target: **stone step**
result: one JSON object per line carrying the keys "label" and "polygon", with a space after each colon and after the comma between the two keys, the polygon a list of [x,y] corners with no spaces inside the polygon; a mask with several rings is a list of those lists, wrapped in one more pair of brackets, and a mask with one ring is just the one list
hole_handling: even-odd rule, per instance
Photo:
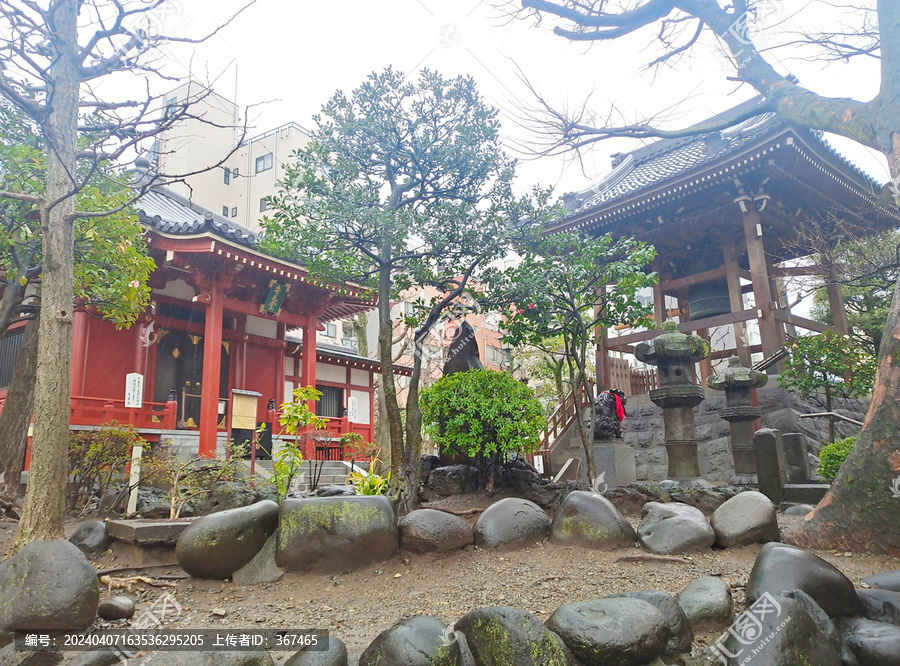
{"label": "stone step", "polygon": [[786,484],[783,486],[784,492],[784,502],[792,504],[809,504],[816,506],[823,498],[830,488],[830,484],[814,484]]}

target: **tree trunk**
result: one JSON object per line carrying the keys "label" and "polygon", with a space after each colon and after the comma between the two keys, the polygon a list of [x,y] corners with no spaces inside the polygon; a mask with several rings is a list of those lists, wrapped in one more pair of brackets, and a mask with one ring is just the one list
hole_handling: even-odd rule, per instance
{"label": "tree trunk", "polygon": [[79,73],[74,62],[77,43],[77,0],[54,0],[48,9],[55,29],[51,43],[56,52],[47,78],[49,114],[43,126],[48,148],[45,202],[41,207],[43,261],[37,378],[35,393],[35,421],[29,481],[14,551],[33,540],[63,538],[69,428],[71,352],[73,313],[73,270],[76,156],[79,85]]}
{"label": "tree trunk", "polygon": [[27,441],[27,434],[33,409],[38,347],[38,333],[39,321],[35,319],[26,325],[10,385],[0,418],[0,499],[15,505],[17,500]]}
{"label": "tree trunk", "polygon": [[390,461],[391,477],[389,494],[395,502],[401,500],[403,473],[403,456],[404,444],[401,411],[398,403],[393,365],[393,324],[390,311],[391,281],[391,246],[389,237],[384,239],[381,254],[378,297],[379,335],[378,340],[380,361],[382,366],[382,394],[386,411],[381,417],[387,421],[390,440]]}

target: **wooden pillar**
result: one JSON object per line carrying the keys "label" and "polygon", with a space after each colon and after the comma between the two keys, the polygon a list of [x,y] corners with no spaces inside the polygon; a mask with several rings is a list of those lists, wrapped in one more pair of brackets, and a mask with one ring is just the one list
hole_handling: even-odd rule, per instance
{"label": "wooden pillar", "polygon": [[199,300],[206,303],[204,335],[204,348],[199,431],[199,457],[215,458],[218,427],[219,386],[220,382],[223,314],[223,299],[221,289],[217,282],[213,280],[210,289],[200,296]]}
{"label": "wooden pillar", "polygon": [[82,310],[76,309],[74,313],[72,340],[71,389],[72,394],[80,396],[84,395],[86,360],[88,352],[90,319],[88,314]]}
{"label": "wooden pillar", "polygon": [[840,285],[837,281],[837,272],[829,253],[822,258],[824,259],[826,274],[826,289],[832,316],[833,324],[836,331],[845,335],[849,334],[850,328],[842,292]]}
{"label": "wooden pillar", "polygon": [[[315,388],[316,384],[316,341],[318,322],[318,318],[313,315],[309,315],[309,323],[305,326],[301,327],[303,338],[303,344],[301,354],[301,372],[303,384]],[[310,401],[308,404],[310,410],[315,411],[315,401]]]}
{"label": "wooden pillar", "polygon": [[[713,374],[712,367],[712,363],[708,356],[699,361],[700,375],[697,382],[699,385],[706,386],[706,380]],[[709,329],[700,329],[695,334],[710,343]]]}
{"label": "wooden pillar", "polygon": [[[598,386],[596,388],[597,393],[611,387],[610,368],[607,345],[608,337],[608,333],[605,327],[598,325],[595,329],[595,369]],[[602,302],[600,303],[595,303],[594,310],[595,317],[599,315],[602,307]],[[605,293],[606,290],[604,286],[601,293]]]}
{"label": "wooden pillar", "polygon": [[[733,238],[729,238],[723,247],[724,261],[731,309],[732,313],[741,313],[744,309],[743,298],[739,275],[738,256],[739,251]],[[736,346],[736,353],[744,367],[751,367],[751,355],[748,347],[745,324],[741,321],[733,324],[733,328]]]}
{"label": "wooden pillar", "polygon": [[277,337],[281,344],[278,350],[277,372],[276,373],[274,389],[271,395],[275,396],[276,404],[281,405],[292,396],[284,396],[285,376],[284,370],[286,363],[287,349],[286,334],[287,328],[285,324],[279,322],[277,325]]}
{"label": "wooden pillar", "polygon": [[654,312],[654,320],[660,328],[667,318],[667,310],[665,304],[665,296],[662,287],[663,278],[661,274],[659,277],[659,283],[653,286]]}
{"label": "wooden pillar", "polygon": [[[773,305],[776,309],[789,311],[788,303],[783,280],[774,275],[774,264],[771,257],[766,254],[767,267],[767,271],[769,275],[769,286],[772,297]],[[775,332],[779,347],[784,346],[787,340],[784,322],[775,319]]]}
{"label": "wooden pillar", "polygon": [[756,306],[762,315],[758,318],[763,355],[767,357],[774,353],[779,347],[776,329],[776,323],[772,313],[772,296],[769,284],[769,278],[766,259],[761,231],[761,223],[759,214],[754,210],[743,213],[743,227]]}

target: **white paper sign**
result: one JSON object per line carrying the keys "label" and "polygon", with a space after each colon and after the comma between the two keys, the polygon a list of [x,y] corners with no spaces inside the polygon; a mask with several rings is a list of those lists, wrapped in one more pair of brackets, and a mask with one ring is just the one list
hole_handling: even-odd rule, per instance
{"label": "white paper sign", "polygon": [[124,406],[127,408],[142,408],[143,396],[143,385],[144,375],[137,373],[130,373],[126,375],[125,402]]}
{"label": "white paper sign", "polygon": [[357,422],[358,414],[358,398],[353,396],[349,396],[347,402],[347,412],[348,422]]}
{"label": "white paper sign", "polygon": [[535,455],[533,458],[533,465],[540,475],[544,473],[544,463],[543,456]]}

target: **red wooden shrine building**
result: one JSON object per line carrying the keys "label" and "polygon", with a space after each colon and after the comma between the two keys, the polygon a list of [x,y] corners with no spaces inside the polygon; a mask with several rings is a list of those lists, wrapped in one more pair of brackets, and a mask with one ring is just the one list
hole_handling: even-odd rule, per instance
{"label": "red wooden shrine building", "polygon": [[[161,187],[145,195],[137,206],[157,268],[150,280],[152,304],[129,330],[116,330],[113,324],[82,310],[74,314],[71,423],[73,430],[94,427],[112,420],[135,425],[147,441],[169,440],[187,455],[213,456],[224,449],[226,440],[248,438],[259,424],[272,421],[274,406],[291,399],[294,387],[313,385],[324,394],[315,407],[318,414],[328,418],[328,432],[335,437],[352,431],[372,442],[374,409],[373,374],[380,369],[377,361],[359,356],[350,348],[316,344],[316,332],[324,323],[372,309],[372,297],[354,284],[326,285],[312,280],[300,264],[272,257],[257,249],[258,235]],[[4,396],[18,346],[14,330],[0,342],[0,400]]]}

